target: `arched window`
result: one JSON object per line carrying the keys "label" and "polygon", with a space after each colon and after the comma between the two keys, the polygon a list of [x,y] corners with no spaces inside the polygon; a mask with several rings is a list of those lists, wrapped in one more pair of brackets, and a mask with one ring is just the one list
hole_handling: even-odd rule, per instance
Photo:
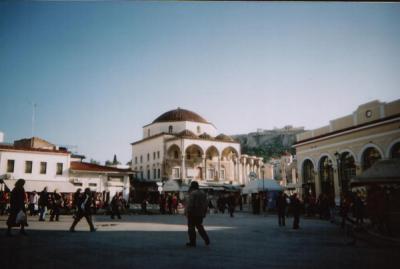
{"label": "arched window", "polygon": [[397,142],[397,143],[393,145],[390,151],[390,157],[393,158],[400,158],[400,142]]}
{"label": "arched window", "polygon": [[320,178],[321,184],[321,192],[330,195],[334,193],[333,176],[333,168],[332,161],[326,156],[320,160],[319,169]]}
{"label": "arched window", "polygon": [[311,195],[315,196],[315,180],[314,167],[313,163],[309,160],[305,160],[303,164],[302,174],[303,176],[303,180],[305,191],[305,195]]}
{"label": "arched window", "polygon": [[362,159],[363,162],[362,165],[363,170],[365,170],[369,168],[378,160],[382,158],[381,155],[377,149],[373,147],[369,147],[364,151]]}
{"label": "arched window", "polygon": [[171,133],[173,132],[173,127],[171,124],[168,129],[168,132]]}
{"label": "arched window", "polygon": [[179,152],[175,150],[174,153],[174,158],[177,159],[179,158]]}
{"label": "arched window", "polygon": [[339,180],[339,184],[341,184],[341,187],[342,191],[346,192],[348,190],[348,186],[349,182],[356,174],[356,167],[354,158],[349,152],[345,152],[341,154],[340,159],[339,175],[340,174]]}

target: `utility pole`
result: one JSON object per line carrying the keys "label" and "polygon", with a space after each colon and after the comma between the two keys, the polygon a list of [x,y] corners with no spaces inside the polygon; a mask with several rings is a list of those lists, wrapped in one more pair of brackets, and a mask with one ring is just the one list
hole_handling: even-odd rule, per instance
{"label": "utility pole", "polygon": [[37,104],[33,102],[32,103],[32,137],[34,137],[34,133],[35,117],[35,112]]}

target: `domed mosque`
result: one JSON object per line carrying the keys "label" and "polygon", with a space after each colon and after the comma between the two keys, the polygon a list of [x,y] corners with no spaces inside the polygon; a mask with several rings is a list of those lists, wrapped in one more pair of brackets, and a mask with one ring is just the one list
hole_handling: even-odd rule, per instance
{"label": "domed mosque", "polygon": [[262,164],[262,158],[240,154],[240,144],[231,137],[227,135],[219,133],[214,125],[196,113],[182,108],[177,108],[161,115],[149,124],[143,127],[143,138],[131,144],[132,148],[132,170],[137,171],[139,179],[157,181],[175,179],[180,179],[184,182],[196,180],[205,184],[209,182],[247,184],[249,172],[255,172],[259,177]]}

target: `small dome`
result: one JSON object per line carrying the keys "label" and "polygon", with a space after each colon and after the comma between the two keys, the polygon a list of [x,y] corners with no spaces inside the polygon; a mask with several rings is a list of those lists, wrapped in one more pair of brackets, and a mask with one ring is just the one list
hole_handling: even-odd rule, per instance
{"label": "small dome", "polygon": [[177,108],[177,109],[169,111],[161,115],[153,121],[153,123],[164,122],[170,122],[185,121],[189,121],[203,123],[209,123],[203,118],[199,115],[191,111],[179,108]]}
{"label": "small dome", "polygon": [[199,135],[200,138],[205,139],[212,139],[212,137],[208,134],[204,132],[203,134]]}
{"label": "small dome", "polygon": [[224,134],[218,134],[220,135],[216,136],[216,139],[219,140],[233,142],[235,141],[232,137]]}
{"label": "small dome", "polygon": [[194,133],[189,130],[185,129],[185,130],[180,132],[179,134],[178,132],[178,136],[185,137],[193,137],[197,138],[197,137]]}

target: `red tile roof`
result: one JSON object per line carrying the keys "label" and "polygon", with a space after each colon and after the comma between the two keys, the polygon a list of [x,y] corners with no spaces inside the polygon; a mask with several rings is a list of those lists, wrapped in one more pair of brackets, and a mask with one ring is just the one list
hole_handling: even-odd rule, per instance
{"label": "red tile roof", "polygon": [[23,147],[17,147],[13,145],[0,144],[0,150],[13,150],[20,151],[37,152],[56,153],[66,154],[70,154],[71,153],[66,150],[60,149],[57,150],[55,149],[43,149],[39,148]]}
{"label": "red tile roof", "polygon": [[70,167],[72,170],[83,171],[102,172],[115,172],[126,173],[133,172],[129,169],[122,169],[111,167],[94,164],[90,163],[80,162],[72,162],[70,163]]}

